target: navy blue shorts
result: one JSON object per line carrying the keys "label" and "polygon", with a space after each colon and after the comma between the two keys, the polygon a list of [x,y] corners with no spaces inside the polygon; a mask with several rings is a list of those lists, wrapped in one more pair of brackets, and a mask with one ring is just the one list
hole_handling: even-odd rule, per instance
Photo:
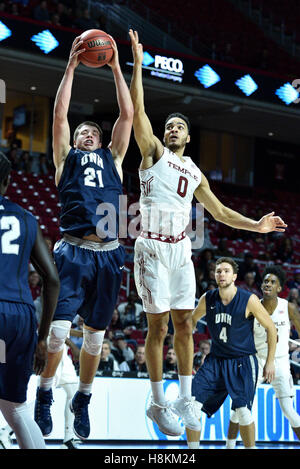
{"label": "navy blue shorts", "polygon": [[60,279],[60,292],[56,311],[52,320],[70,320],[72,323],[77,313],[83,318],[86,325],[98,330],[105,330],[110,323],[113,312],[116,305],[121,283],[125,258],[125,250],[120,244],[116,249],[110,250],[94,250],[72,244],[62,240],[55,245],[54,253],[54,257]]}
{"label": "navy blue shorts", "polygon": [[214,414],[222,405],[228,394],[232,400],[232,410],[242,407],[246,407],[251,410],[255,393],[258,373],[258,366],[257,359],[255,355],[246,356],[232,359],[226,358],[223,359],[214,357],[209,354],[205,359],[203,364],[199,369],[193,379],[192,386],[192,395],[195,396],[196,400],[203,404],[202,410],[210,416]]}
{"label": "navy blue shorts", "polygon": [[0,398],[6,400],[13,402],[22,403],[26,401],[27,388],[30,377],[33,371],[33,358],[37,343],[37,323],[35,309],[33,306],[21,303],[5,302],[0,302]]}

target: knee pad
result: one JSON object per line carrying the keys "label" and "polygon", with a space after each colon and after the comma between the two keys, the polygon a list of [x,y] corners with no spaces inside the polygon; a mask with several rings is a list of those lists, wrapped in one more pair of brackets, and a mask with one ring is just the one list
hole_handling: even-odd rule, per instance
{"label": "knee pad", "polygon": [[238,424],[239,422],[238,416],[236,411],[232,411],[230,417],[230,421],[235,424]]}
{"label": "knee pad", "polygon": [[51,325],[48,341],[48,351],[51,353],[55,353],[59,352],[63,349],[65,342],[66,338],[68,337],[71,325],[71,321],[59,320],[54,320]]}
{"label": "knee pad", "polygon": [[296,411],[293,406],[293,399],[290,397],[287,397],[283,398],[279,398],[280,407],[281,407],[283,413],[288,420],[292,428],[296,428],[300,427],[300,417]]}
{"label": "knee pad", "polygon": [[250,410],[246,407],[242,407],[235,410],[238,417],[239,424],[242,426],[247,426],[254,422],[254,420]]}
{"label": "knee pad", "polygon": [[91,355],[96,356],[100,354],[104,337],[105,331],[92,331],[88,329],[84,328],[83,329],[83,343],[82,347],[83,347],[85,351]]}

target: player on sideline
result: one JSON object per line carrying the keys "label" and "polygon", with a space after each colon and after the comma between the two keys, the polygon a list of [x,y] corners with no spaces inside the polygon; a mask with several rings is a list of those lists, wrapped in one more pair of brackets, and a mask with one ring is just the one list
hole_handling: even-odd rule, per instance
{"label": "player on sideline", "polygon": [[[42,375],[37,393],[35,417],[44,435],[49,435],[52,429],[52,421],[50,411],[52,400],[52,391],[55,375],[72,322],[78,311],[84,319],[83,342],[80,357],[80,375],[79,388],[70,404],[75,416],[74,421],[74,432],[81,439],[88,438],[90,431],[88,408],[90,400],[93,380],[98,366],[105,329],[109,323],[116,303],[122,276],[122,268],[124,264],[124,248],[118,243],[118,227],[119,197],[122,193],[122,163],[128,147],[132,127],[133,109],[130,93],[121,71],[116,43],[112,38],[114,54],[109,64],[113,72],[119,109],[119,115],[112,130],[111,141],[107,148],[102,148],[102,130],[95,122],[83,122],[76,128],[73,139],[73,147],[70,146],[70,130],[67,116],[71,97],[71,92],[75,70],[79,63],[79,54],[83,52],[81,39],[77,37],[73,43],[65,73],[58,89],[54,106],[53,125],[53,154],[56,171],[55,177],[61,204],[60,228],[64,238],[54,247],[54,256],[61,283],[60,295],[50,332],[48,351],[48,365]],[[104,228],[108,204],[112,209],[110,214],[114,227]]]}
{"label": "player on sideline", "polygon": [[[290,368],[289,353],[290,320],[293,323],[300,337],[300,317],[295,305],[278,296],[285,284],[285,272],[278,266],[271,266],[266,268],[263,274],[263,281],[261,286],[263,295],[262,304],[269,314],[276,327],[278,337],[275,355],[275,377],[271,384],[274,389],[283,413],[290,423],[299,440],[300,438],[300,417],[293,406],[293,398],[295,394]],[[259,367],[258,385],[264,382],[264,377],[262,371],[266,360],[267,354],[266,331],[259,322],[255,318],[254,325],[254,337]],[[230,420],[226,445],[227,449],[231,449],[235,448],[237,435],[239,430],[239,421],[236,412],[232,412]]]}
{"label": "player on sideline", "polygon": [[[133,72],[130,89],[134,107],[134,135],[142,156],[139,172],[141,189],[140,208],[142,219],[142,231],[135,243],[135,280],[137,289],[147,315],[148,327],[145,353],[152,391],[152,402],[146,412],[149,418],[156,422],[162,432],[171,435],[179,435],[183,432],[172,409],[183,418],[185,426],[195,430],[199,430],[199,422],[194,415],[191,394],[191,390],[194,344],[192,336],[192,314],[195,304],[195,280],[194,269],[191,257],[191,242],[184,232],[188,223],[192,200],[194,195],[213,216],[217,220],[235,228],[266,233],[270,231],[285,231],[286,226],[280,218],[271,213],[256,221],[247,218],[223,205],[211,191],[207,179],[195,165],[189,157],[184,156],[185,147],[190,141],[188,118],[179,113],[173,113],[166,118],[163,143],[154,135],[151,124],[145,112],[142,76],[143,46],[139,42],[137,31],[129,30],[134,60]],[[178,360],[180,393],[172,408],[166,401],[163,389],[162,372],[163,343],[167,332],[170,311],[174,327],[174,346]]]}
{"label": "player on sideline", "polygon": [[[253,333],[254,317],[267,331],[267,338],[266,359],[263,371],[266,381],[271,382],[274,378],[274,358],[277,338],[276,329],[272,320],[256,295],[235,286],[238,270],[238,266],[232,258],[222,257],[216,260],[215,278],[218,288],[207,292],[201,297],[197,306],[193,313],[193,322],[194,328],[199,319],[205,315],[212,342],[211,351],[193,378],[192,391],[196,399],[195,408],[199,418],[201,409],[210,416],[216,412],[229,394],[232,400],[232,409],[236,411],[241,423],[241,434],[244,445],[247,449],[253,449],[255,445],[255,427],[251,411],[257,381],[258,367]],[[192,431],[187,428],[187,437],[189,449],[199,449],[200,432]]]}
{"label": "player on sideline", "polygon": [[[4,154],[0,153],[0,280],[0,409],[6,421],[15,433],[18,444],[21,449],[45,449],[45,444],[41,431],[32,417],[26,402],[27,387],[33,368],[37,375],[41,373],[46,363],[47,353],[46,341],[51,321],[56,307],[59,290],[59,280],[56,268],[53,261],[36,220],[30,213],[4,197],[10,180],[11,164]],[[28,267],[30,261],[43,279],[43,312],[37,335],[37,323],[33,301],[28,282]]]}

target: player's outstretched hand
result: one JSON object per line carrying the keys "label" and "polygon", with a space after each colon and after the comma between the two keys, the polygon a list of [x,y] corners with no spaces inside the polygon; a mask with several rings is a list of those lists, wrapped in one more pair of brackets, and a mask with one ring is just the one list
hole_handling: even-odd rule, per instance
{"label": "player's outstretched hand", "polygon": [[139,43],[139,39],[138,32],[131,29],[129,29],[129,35],[131,40],[132,50],[134,61],[135,64],[139,64],[141,65],[143,61],[143,47],[141,43]]}
{"label": "player's outstretched hand", "polygon": [[274,362],[268,363],[267,361],[266,363],[263,370],[263,377],[264,377],[266,382],[269,383],[270,383],[274,380],[275,376],[275,367]]}
{"label": "player's outstretched hand", "polygon": [[110,61],[107,65],[111,67],[112,69],[112,70],[118,66],[119,64],[119,60],[118,49],[116,43],[114,39],[111,35],[108,35],[111,40],[111,42],[113,50],[113,55]]}
{"label": "player's outstretched hand", "polygon": [[79,56],[81,53],[85,51],[85,47],[81,48],[83,41],[81,40],[81,36],[77,36],[73,42],[69,56],[68,67],[71,68],[75,69],[78,65],[80,61]]}
{"label": "player's outstretched hand", "polygon": [[46,365],[47,357],[47,345],[46,341],[42,340],[38,342],[35,352],[34,357],[34,364],[33,368],[35,373],[39,376],[43,371]]}
{"label": "player's outstretched hand", "polygon": [[276,212],[272,212],[262,217],[258,222],[257,229],[258,227],[257,231],[261,233],[268,233],[274,231],[280,232],[284,232],[287,226],[284,222],[279,216],[275,216],[274,213]]}

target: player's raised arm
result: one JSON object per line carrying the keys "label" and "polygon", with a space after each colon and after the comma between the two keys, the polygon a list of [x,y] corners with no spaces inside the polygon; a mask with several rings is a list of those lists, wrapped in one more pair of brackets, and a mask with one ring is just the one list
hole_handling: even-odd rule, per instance
{"label": "player's raised arm", "polygon": [[116,90],[118,106],[119,106],[119,116],[115,123],[112,131],[111,142],[109,146],[116,163],[121,165],[128,148],[132,128],[133,116],[133,106],[129,90],[121,70],[120,66],[117,46],[113,38],[110,36],[114,53],[112,59],[108,64],[111,68],[113,73]]}
{"label": "player's raised arm", "polygon": [[133,125],[135,138],[138,145],[146,167],[153,165],[153,158],[159,158],[163,152],[163,146],[159,139],[153,134],[152,126],[148,117],[146,114],[144,104],[144,94],[142,80],[142,78],[143,45],[139,42],[138,32],[131,29],[130,28],[129,33],[131,41],[134,62],[130,90],[132,100],[134,109],[134,114]]}
{"label": "player's raised arm", "polygon": [[67,66],[63,77],[57,92],[54,105],[53,116],[53,158],[56,171],[56,184],[58,184],[63,168],[65,159],[70,149],[70,129],[67,116],[69,108],[70,101],[75,68],[79,65],[79,60],[78,55],[86,49],[81,48],[82,44],[80,36],[75,38],[74,42],[73,42]]}
{"label": "player's raised arm", "polygon": [[275,369],[274,360],[276,348],[277,340],[277,333],[275,325],[270,316],[256,295],[252,294],[250,297],[247,305],[246,314],[247,317],[252,314],[257,320],[267,331],[268,353],[265,365],[263,374],[267,381],[270,382],[274,379],[275,375]]}
{"label": "player's raised arm", "polygon": [[193,328],[194,330],[199,319],[206,315],[206,293],[204,293],[199,300],[197,307],[195,309],[192,314],[192,320]]}
{"label": "player's raised arm", "polygon": [[44,240],[39,226],[38,225],[36,240],[32,250],[30,259],[33,265],[43,280],[42,299],[43,311],[40,324],[39,325],[37,350],[36,348],[34,367],[36,373],[39,374],[42,372],[46,362],[47,350],[46,340],[48,336],[50,325],[57,303],[59,293],[60,283],[56,267],[54,261]]}
{"label": "player's raised arm", "polygon": [[284,232],[287,226],[279,216],[274,216],[274,212],[268,214],[264,216],[258,221],[253,220],[223,205],[221,201],[217,198],[211,190],[207,178],[202,174],[201,184],[199,185],[194,194],[198,201],[204,204],[204,208],[214,217],[214,219],[227,225],[237,229],[241,229],[263,233],[267,233],[273,231]]}

